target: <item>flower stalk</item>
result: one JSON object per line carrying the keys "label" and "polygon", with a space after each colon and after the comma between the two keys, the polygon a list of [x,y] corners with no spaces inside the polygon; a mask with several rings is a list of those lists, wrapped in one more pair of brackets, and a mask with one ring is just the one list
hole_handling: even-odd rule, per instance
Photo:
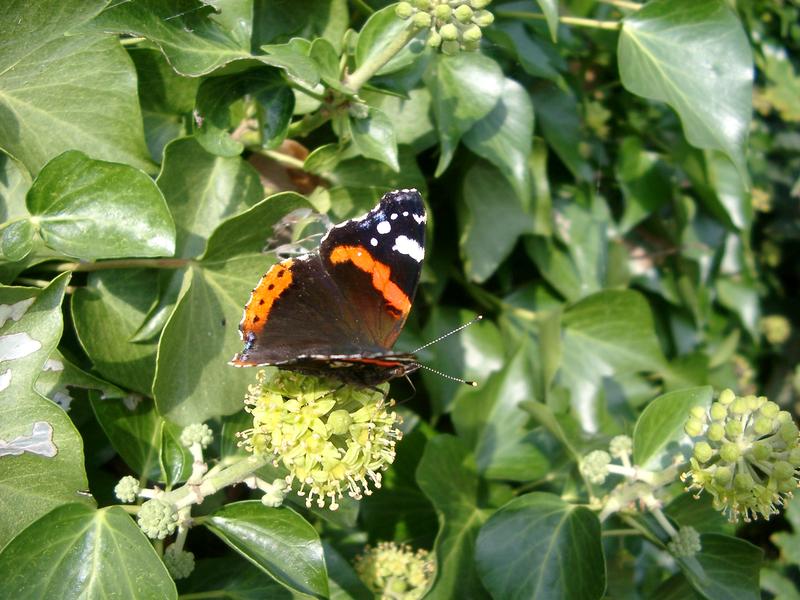
{"label": "flower stalk", "polygon": [[345,76],[343,83],[356,95],[366,82],[386,64],[415,37],[424,29],[412,23],[402,31],[378,52],[369,57],[365,62],[352,73]]}

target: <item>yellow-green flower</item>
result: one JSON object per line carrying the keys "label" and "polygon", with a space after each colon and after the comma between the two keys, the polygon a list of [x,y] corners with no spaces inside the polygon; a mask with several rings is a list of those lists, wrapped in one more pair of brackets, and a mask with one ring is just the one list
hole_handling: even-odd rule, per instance
{"label": "yellow-green flower", "polygon": [[455,54],[461,50],[470,51],[477,50],[483,35],[482,29],[492,24],[494,17],[490,11],[484,9],[491,0],[415,0],[411,2],[399,2],[394,10],[399,18],[410,20],[416,27],[429,30],[427,41],[428,46],[441,49],[444,54]]}
{"label": "yellow-green flower", "polygon": [[747,521],[761,516],[768,519],[797,488],[800,463],[800,448],[797,428],[790,415],[765,397],[748,396],[738,397],[730,390],[724,390],[707,411],[701,407],[694,407],[684,429],[692,437],[699,438],[694,445],[690,470],[682,474],[682,479],[689,482],[686,490],[698,493],[704,491],[712,495],[715,508],[728,514],[731,521],[736,521],[740,515]]}
{"label": "yellow-green flower", "polygon": [[373,548],[367,547],[364,553],[356,559],[355,567],[358,574],[367,587],[375,593],[377,598],[388,600],[417,600],[424,595],[433,577],[435,565],[428,551],[420,549],[415,552],[409,545],[399,545],[393,542],[382,542]]}
{"label": "yellow-green flower", "polygon": [[791,334],[791,324],[785,316],[781,315],[771,315],[763,317],[760,321],[759,326],[762,333],[770,344],[778,345],[782,344],[788,340]]}
{"label": "yellow-green flower", "polygon": [[287,485],[299,481],[298,495],[305,496],[307,507],[315,500],[320,508],[329,505],[332,510],[338,509],[338,500],[345,492],[357,500],[381,485],[381,474],[395,459],[395,444],[401,437],[399,416],[389,409],[393,402],[385,402],[384,391],[339,384],[335,381],[280,371],[268,379],[262,370],[258,375],[258,383],[250,387],[246,400],[247,409],[253,416],[253,428],[243,433],[245,448],[254,453],[272,455],[276,466],[282,465],[288,470]]}

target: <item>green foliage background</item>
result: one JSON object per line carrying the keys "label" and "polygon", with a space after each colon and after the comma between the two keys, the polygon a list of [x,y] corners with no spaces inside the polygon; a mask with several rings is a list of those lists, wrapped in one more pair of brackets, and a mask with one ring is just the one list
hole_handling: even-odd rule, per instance
{"label": "green foliage background", "polygon": [[[587,504],[602,493],[582,480],[576,461],[617,434],[632,434],[637,465],[658,465],[682,438],[682,408],[710,402],[713,388],[765,395],[794,413],[800,390],[797,334],[777,335],[795,322],[800,183],[800,6],[796,0],[743,2],[712,0],[591,1],[495,1],[480,51],[447,56],[426,47],[419,35],[355,91],[345,72],[361,72],[408,26],[379,0],[130,0],[8,1],[0,21],[0,332],[7,348],[31,338],[40,345],[24,357],[0,363],[0,440],[11,445],[37,422],[50,423],[56,455],[0,453],[0,597],[201,597],[369,596],[348,563],[364,544],[391,539],[436,551],[438,573],[430,598],[714,598],[797,597],[800,520],[796,501],[784,519],[733,529],[702,499],[694,501],[676,485],[667,516],[702,533],[703,553],[690,560],[666,555],[663,530],[644,515],[601,523]],[[241,455],[234,434],[247,426],[241,400],[256,371],[226,366],[240,345],[236,327],[250,290],[275,256],[264,249],[281,219],[296,208],[313,208],[336,221],[362,214],[387,190],[418,187],[432,214],[422,285],[398,350],[409,350],[483,313],[484,321],[420,353],[425,365],[481,383],[475,390],[423,371],[415,380],[417,394],[401,406],[406,434],[381,491],[336,511],[263,507],[241,485],[207,499],[186,545],[199,557],[194,575],[175,586],[153,546],[111,495],[116,481],[126,473],[168,488],[186,480],[193,460],[178,441],[182,425],[206,420],[218,437],[212,455],[225,462]],[[398,383],[393,397],[411,395]]]}

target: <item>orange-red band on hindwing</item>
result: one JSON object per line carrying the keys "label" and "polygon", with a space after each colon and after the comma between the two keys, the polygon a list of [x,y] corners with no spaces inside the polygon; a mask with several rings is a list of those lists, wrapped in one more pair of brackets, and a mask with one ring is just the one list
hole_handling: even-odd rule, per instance
{"label": "orange-red band on hindwing", "polygon": [[260,281],[254,290],[245,308],[244,318],[241,325],[242,331],[251,331],[260,332],[264,326],[274,303],[291,284],[293,279],[291,269],[293,261],[289,259],[273,265]]}
{"label": "orange-red band on hindwing", "polygon": [[359,269],[371,275],[373,288],[380,292],[389,305],[396,309],[400,314],[394,317],[406,316],[410,310],[411,303],[408,297],[398,285],[391,281],[391,271],[390,267],[378,261],[374,260],[369,252],[361,246],[350,246],[342,245],[334,248],[329,258],[333,264],[340,264],[346,262],[351,262]]}

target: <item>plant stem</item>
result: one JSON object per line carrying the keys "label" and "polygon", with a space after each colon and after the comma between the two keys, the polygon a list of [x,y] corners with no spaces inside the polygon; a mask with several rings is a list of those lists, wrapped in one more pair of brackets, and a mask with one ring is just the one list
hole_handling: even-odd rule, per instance
{"label": "plant stem", "polygon": [[146,37],[131,37],[129,38],[121,38],[120,41],[121,45],[125,46],[137,44],[141,42],[146,41]]}
{"label": "plant stem", "polygon": [[324,102],[326,99],[324,95],[309,89],[293,80],[290,78],[286,77],[285,80],[291,88],[295,89],[300,92],[321,102]]}
{"label": "plant stem", "polygon": [[366,82],[413,39],[422,29],[412,24],[411,24],[379,51],[371,56],[358,68],[351,74],[346,76],[343,83],[349,87],[356,94]]}
{"label": "plant stem", "polygon": [[284,166],[292,169],[303,170],[304,168],[304,161],[301,160],[289,155],[273,150],[267,150],[256,148],[250,148],[254,151],[275,161]]}
{"label": "plant stem", "polygon": [[305,137],[313,131],[324,124],[331,118],[332,114],[330,110],[324,108],[313,113],[306,115],[299,121],[292,123],[289,128],[288,137],[293,138],[301,138]]}
{"label": "plant stem", "polygon": [[639,535],[640,531],[630,528],[632,529],[610,529],[602,531],[601,534],[602,537],[621,537]]}
{"label": "plant stem", "polygon": [[160,496],[164,500],[175,504],[178,509],[194,504],[201,503],[204,498],[232,484],[238,483],[269,462],[271,457],[253,455],[241,459],[214,474],[213,476],[204,478],[199,485],[186,485]]}
{"label": "plant stem", "polygon": [[624,0],[598,0],[599,2],[611,5],[624,10],[630,10],[637,11],[641,9],[643,5],[635,2],[631,2]]}
{"label": "plant stem", "polygon": [[[618,21],[603,21],[577,17],[563,16],[559,18],[559,22],[569,25],[607,30],[618,30],[622,28],[622,23]],[[512,18],[539,20],[545,20],[546,18],[544,14],[522,11],[497,11],[497,16]]]}
{"label": "plant stem", "polygon": [[97,262],[84,262],[62,263],[56,266],[55,271],[60,272],[70,271],[77,272],[87,272],[111,269],[128,268],[152,268],[175,269],[185,267],[192,263],[193,259],[173,258],[166,258],[162,259],[127,259],[109,260]]}

